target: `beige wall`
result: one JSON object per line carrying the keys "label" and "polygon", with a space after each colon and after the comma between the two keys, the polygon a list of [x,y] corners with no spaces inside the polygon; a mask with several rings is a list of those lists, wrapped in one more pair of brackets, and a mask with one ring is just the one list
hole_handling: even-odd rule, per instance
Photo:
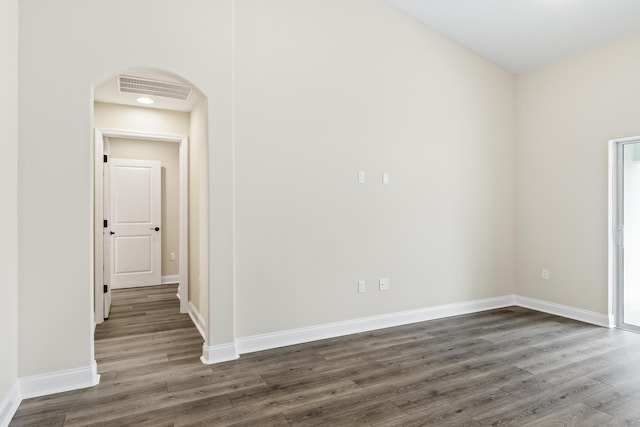
{"label": "beige wall", "polygon": [[[208,343],[228,342],[233,338],[232,281],[232,216],[231,69],[231,0],[184,0],[139,0],[132,6],[129,0],[70,0],[62,3],[39,0],[22,0],[20,6],[19,167],[19,246],[18,250],[20,287],[19,310],[19,375],[24,376],[90,366],[93,358],[92,347],[92,149],[93,107],[91,86],[124,70],[142,65],[169,71],[190,81],[209,98],[209,162],[215,171],[209,175],[210,192],[216,197],[216,206],[210,209],[208,239],[212,250],[210,280],[212,288],[209,304],[222,307],[216,313],[216,327],[209,328]],[[179,32],[175,30],[175,22],[184,23]]]}
{"label": "beige wall", "polygon": [[[617,138],[640,135],[639,110],[637,100],[640,96],[640,34],[521,75],[517,79],[517,118],[518,122],[517,171],[518,180],[517,217],[517,293],[523,295],[600,313],[608,313],[608,209],[608,141]],[[541,281],[539,271],[544,268],[550,269],[551,281]]]}
{"label": "beige wall", "polygon": [[96,102],[94,106],[94,127],[101,128],[142,132],[147,132],[177,135],[189,135],[190,129],[190,114],[186,112],[181,112],[104,103]]}
{"label": "beige wall", "polygon": [[[517,76],[515,91],[513,77],[393,9],[381,0],[318,1],[302,0],[236,0],[236,72],[232,75],[231,2],[142,0],[125,21],[117,14],[127,1],[69,0],[64,7],[42,0],[23,0],[20,25],[19,264],[19,349],[21,376],[89,365],[91,357],[90,262],[91,236],[91,84],[121,70],[142,64],[172,71],[192,81],[208,96],[208,143],[208,227],[197,270],[202,275],[203,258],[207,259],[210,294],[198,293],[198,305],[208,305],[209,343],[227,343],[237,337],[402,310],[514,293],[533,297],[598,312],[607,313],[607,140],[640,134],[634,101],[639,90],[638,36]],[[150,9],[162,11],[143,32],[134,23]],[[375,291],[378,277],[391,277],[391,291]],[[180,32],[170,30],[176,19],[191,23]],[[357,279],[367,280],[367,293],[356,294]],[[552,271],[549,283],[538,280],[542,267]],[[356,184],[356,171],[367,171],[367,184]],[[391,172],[391,185],[380,185],[381,172]],[[236,237],[236,278],[233,274],[233,232]],[[235,228],[232,200],[235,165]],[[235,117],[231,105],[235,78]],[[232,119],[235,123],[235,152],[232,142]],[[42,347],[49,351],[46,360],[40,357]],[[163,50],[147,49],[151,41]],[[517,175],[517,214],[514,195]],[[120,32],[107,31],[117,23]]]}
{"label": "beige wall", "polygon": [[[513,76],[427,29],[380,0],[324,1],[236,1],[236,75],[232,75],[231,2],[142,0],[132,9],[127,1],[71,0],[63,6],[40,0],[22,0],[20,44],[20,265],[22,301],[20,305],[20,374],[27,375],[89,365],[91,358],[91,85],[126,68],[143,65],[171,71],[193,82],[208,97],[208,205],[207,254],[209,294],[198,294],[208,300],[208,344],[228,343],[239,336],[512,293],[514,280],[513,147]],[[375,291],[375,281],[381,276],[391,277],[392,289],[385,293]],[[162,11],[140,31],[137,18],[148,18],[148,10]],[[357,279],[367,279],[369,289],[363,296],[355,293]],[[357,186],[354,175],[361,169],[369,173],[366,185]],[[56,224],[45,240],[38,230],[47,223]],[[391,185],[379,185],[381,172],[391,172]],[[190,22],[179,32],[173,31],[173,22]],[[236,146],[233,150],[231,121],[235,120]],[[234,279],[234,231],[236,238],[236,275]],[[50,349],[45,360],[39,357],[41,348]],[[233,117],[233,81],[234,77],[236,112]],[[126,20],[118,13],[123,7],[129,11]],[[236,210],[234,223],[234,164]]]}
{"label": "beige wall", "polygon": [[[145,160],[157,160],[161,162],[161,220],[162,276],[179,275],[179,171],[179,144],[171,142],[165,142],[109,138],[109,151],[112,158],[123,158]],[[175,260],[170,260],[170,253],[175,253]]]}
{"label": "beige wall", "polygon": [[[236,0],[236,131],[236,335],[246,336],[437,305],[513,294],[515,278],[514,151],[514,76],[430,30],[381,0],[276,0]],[[376,283],[381,276],[391,278],[391,290],[379,293]],[[367,293],[357,294],[357,280],[366,279]],[[358,185],[356,171],[367,171],[367,183]],[[390,185],[381,185],[381,173],[390,172]]]}
{"label": "beige wall", "polygon": [[191,121],[189,155],[189,297],[191,301],[207,323],[208,319],[208,246],[206,237],[208,233],[207,211],[208,207],[207,162],[207,110],[206,101],[201,101],[191,113]]}
{"label": "beige wall", "polygon": [[18,138],[17,126],[18,80],[18,2],[14,0],[2,0],[0,4],[0,73],[0,130],[2,137],[0,147],[0,219],[3,229],[0,245],[0,269],[3,277],[0,283],[0,341],[2,349],[0,353],[0,420],[2,420],[4,408],[3,403],[10,404],[6,399],[17,380],[18,367],[17,362],[18,355],[17,342],[18,322],[17,311],[18,307],[17,248],[17,164]]}

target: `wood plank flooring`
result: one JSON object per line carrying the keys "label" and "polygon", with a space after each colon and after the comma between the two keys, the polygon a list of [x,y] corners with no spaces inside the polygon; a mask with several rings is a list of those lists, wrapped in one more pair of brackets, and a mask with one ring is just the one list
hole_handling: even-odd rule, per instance
{"label": "wood plank flooring", "polygon": [[203,341],[187,315],[180,314],[175,285],[114,291],[112,317],[96,329],[96,356],[101,379],[99,386],[23,401],[10,426],[304,426],[308,425],[365,426],[620,426],[640,424],[640,335],[602,328],[516,307],[414,324],[244,355],[236,361],[206,367],[199,361]]}

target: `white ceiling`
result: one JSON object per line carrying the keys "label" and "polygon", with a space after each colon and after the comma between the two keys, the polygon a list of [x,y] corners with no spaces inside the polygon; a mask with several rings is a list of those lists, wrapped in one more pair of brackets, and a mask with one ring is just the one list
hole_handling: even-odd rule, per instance
{"label": "white ceiling", "polygon": [[393,4],[434,29],[511,72],[516,74],[611,41],[640,32],[640,0],[388,0]]}
{"label": "white ceiling", "polygon": [[101,102],[134,106],[146,108],[152,108],[179,111],[190,112],[202,98],[198,90],[194,88],[187,82],[174,76],[146,69],[133,69],[122,73],[123,75],[149,79],[171,83],[176,83],[192,87],[191,95],[184,101],[167,97],[159,96],[150,96],[154,101],[154,105],[144,105],[137,103],[136,99],[141,96],[140,94],[126,93],[119,90],[117,75],[101,84],[94,89],[94,101]]}

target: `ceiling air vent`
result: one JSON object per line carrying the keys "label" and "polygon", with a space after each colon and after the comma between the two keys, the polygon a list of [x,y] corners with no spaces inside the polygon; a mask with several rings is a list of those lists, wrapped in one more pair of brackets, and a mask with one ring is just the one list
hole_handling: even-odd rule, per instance
{"label": "ceiling air vent", "polygon": [[159,96],[182,100],[186,100],[190,95],[192,91],[190,87],[181,84],[142,78],[129,76],[118,76],[119,91],[123,92],[155,96]]}

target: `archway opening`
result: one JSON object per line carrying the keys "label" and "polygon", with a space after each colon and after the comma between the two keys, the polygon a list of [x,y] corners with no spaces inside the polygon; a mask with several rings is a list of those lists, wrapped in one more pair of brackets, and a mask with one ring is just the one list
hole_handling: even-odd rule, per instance
{"label": "archway opening", "polygon": [[[94,186],[94,255],[93,282],[94,324],[99,324],[109,317],[110,292],[116,282],[114,274],[121,273],[132,276],[142,264],[152,266],[161,279],[151,283],[139,282],[141,286],[177,283],[181,313],[188,313],[204,339],[206,339],[209,287],[208,278],[208,123],[207,98],[197,87],[178,75],[160,70],[144,68],[132,68],[115,73],[97,82],[93,89],[93,109],[94,147],[92,159]],[[149,256],[139,256],[142,245],[126,248],[124,237],[116,243],[113,225],[116,220],[113,209],[112,178],[108,159],[114,156],[161,162],[162,224],[150,224],[148,240],[138,236],[137,241],[155,241],[160,249],[159,261],[150,261],[156,254],[152,249]],[[131,271],[114,268],[128,263]],[[160,151],[167,152],[162,160]]]}

